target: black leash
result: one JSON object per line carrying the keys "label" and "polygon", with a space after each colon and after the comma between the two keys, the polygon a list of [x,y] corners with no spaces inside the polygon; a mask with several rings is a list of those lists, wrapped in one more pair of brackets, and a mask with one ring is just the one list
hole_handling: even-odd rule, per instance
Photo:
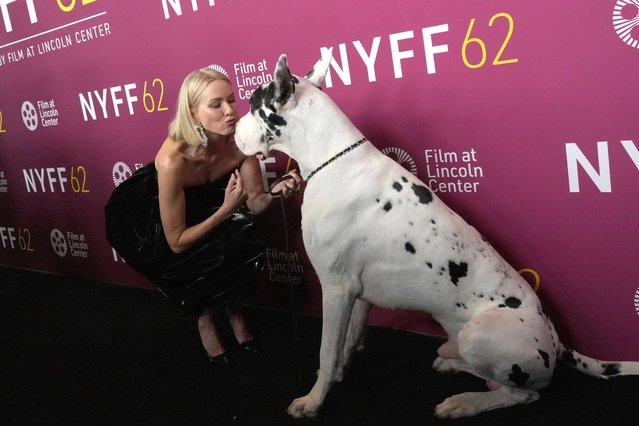
{"label": "black leash", "polygon": [[[295,380],[298,388],[298,392],[303,392],[303,374],[301,366],[300,345],[300,339],[299,325],[293,281],[291,275],[292,267],[289,244],[288,226],[283,197],[282,196],[282,191],[273,192],[273,188],[283,181],[293,179],[293,176],[285,175],[273,181],[269,188],[269,193],[273,196],[280,199],[280,204],[283,222],[284,232],[285,251],[287,258],[287,272],[289,284],[290,303],[293,322],[294,354],[294,362]],[[288,190],[296,193],[303,193],[299,186],[297,188],[289,187]]]}
{"label": "black leash", "polygon": [[[282,194],[282,190],[273,193],[273,188],[282,182],[287,180],[294,179],[293,176],[285,175],[273,181],[269,188],[269,193],[274,197],[280,198],[280,203],[282,214],[284,228],[285,252],[287,257],[288,269],[287,273],[289,280],[290,301],[293,320],[294,346],[295,357],[294,362],[295,375],[298,388],[302,393],[303,379],[303,373],[301,367],[299,326],[293,283],[291,276],[292,267],[289,249],[289,244],[288,227]],[[368,138],[364,137],[359,140],[331,158],[310,173],[306,180],[308,182],[315,174],[334,161],[366,142]],[[288,187],[288,190],[297,193],[303,193],[299,185],[296,187]]]}

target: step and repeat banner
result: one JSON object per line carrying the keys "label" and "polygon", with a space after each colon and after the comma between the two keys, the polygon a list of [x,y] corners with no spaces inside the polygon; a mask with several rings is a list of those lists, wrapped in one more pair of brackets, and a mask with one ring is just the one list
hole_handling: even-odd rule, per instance
{"label": "step and repeat banner", "polygon": [[[224,70],[234,83],[241,115],[248,111],[248,97],[258,85],[271,80],[278,55],[287,53],[292,73],[305,76],[325,48],[334,47],[326,91],[376,146],[423,180],[440,197],[475,226],[536,289],[566,343],[594,357],[639,359],[639,0],[556,1],[366,0],[307,2],[277,0],[0,0],[0,264],[133,286],[151,287],[130,269],[109,246],[104,235],[103,206],[114,188],[135,170],[151,160],[166,136],[181,81],[191,70],[209,66]],[[267,267],[254,303],[290,310],[292,290],[297,309],[318,316],[321,311],[319,284],[302,246],[300,227],[300,196],[287,200],[284,212],[276,202],[265,219],[268,236]],[[424,314],[375,309],[370,320],[375,324],[440,334],[440,329]],[[281,154],[262,163],[265,186],[296,165]]]}

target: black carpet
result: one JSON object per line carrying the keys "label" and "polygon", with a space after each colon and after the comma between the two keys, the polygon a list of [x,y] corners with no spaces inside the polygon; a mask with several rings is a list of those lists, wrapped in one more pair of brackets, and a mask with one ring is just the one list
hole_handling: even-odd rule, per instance
{"label": "black carpet", "polygon": [[235,367],[227,372],[209,365],[197,335],[195,320],[176,311],[158,292],[0,266],[0,425],[397,425],[639,425],[639,377],[623,377],[605,381],[584,376],[564,366],[558,369],[552,383],[535,403],[484,413],[470,419],[440,420],[433,416],[434,406],[451,394],[485,389],[483,382],[466,374],[442,375],[430,369],[441,340],[418,334],[378,327],[369,328],[367,349],[356,356],[343,382],[334,386],[318,418],[297,420],[286,415],[286,409],[293,398],[304,394],[311,388],[318,365],[321,320],[299,315],[296,328],[292,313],[247,306],[246,312],[254,334],[260,338],[265,352],[263,357],[233,351]]}

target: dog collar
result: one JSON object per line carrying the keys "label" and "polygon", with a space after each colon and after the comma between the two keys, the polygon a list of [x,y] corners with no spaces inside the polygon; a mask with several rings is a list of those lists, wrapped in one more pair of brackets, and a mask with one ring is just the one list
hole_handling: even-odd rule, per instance
{"label": "dog collar", "polygon": [[306,178],[307,182],[310,181],[311,177],[313,176],[322,169],[340,157],[351,151],[367,141],[367,137],[363,137],[363,138],[359,140],[339,153],[334,156],[310,173],[308,177]]}

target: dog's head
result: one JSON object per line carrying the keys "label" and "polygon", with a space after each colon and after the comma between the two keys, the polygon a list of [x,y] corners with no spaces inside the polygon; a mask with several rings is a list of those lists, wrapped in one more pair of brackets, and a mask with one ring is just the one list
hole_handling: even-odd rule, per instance
{"label": "dog's head", "polygon": [[303,135],[304,115],[308,110],[308,106],[312,105],[314,97],[321,93],[321,87],[327,74],[333,48],[325,50],[323,57],[316,63],[311,71],[303,78],[291,74],[288,67],[286,55],[282,54],[279,58],[272,80],[258,88],[252,94],[250,100],[250,111],[240,119],[236,127],[235,138],[237,146],[246,155],[256,155],[266,157],[271,150],[276,150],[291,156],[290,140]]}

